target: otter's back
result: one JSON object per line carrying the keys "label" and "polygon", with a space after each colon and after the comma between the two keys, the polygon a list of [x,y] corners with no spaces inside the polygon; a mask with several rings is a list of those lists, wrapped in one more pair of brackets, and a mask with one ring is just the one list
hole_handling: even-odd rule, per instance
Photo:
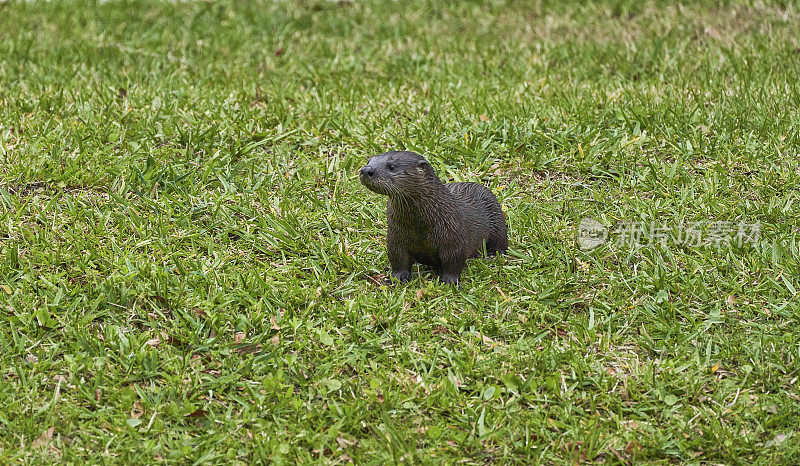
{"label": "otter's back", "polygon": [[482,224],[485,220],[489,227],[489,231],[486,235],[487,249],[490,253],[503,252],[507,249],[508,245],[507,234],[507,227],[504,216],[499,202],[493,192],[485,186],[481,184],[473,182],[460,182],[456,183],[449,183],[444,186],[457,198],[469,203],[473,206],[476,213],[481,216]]}

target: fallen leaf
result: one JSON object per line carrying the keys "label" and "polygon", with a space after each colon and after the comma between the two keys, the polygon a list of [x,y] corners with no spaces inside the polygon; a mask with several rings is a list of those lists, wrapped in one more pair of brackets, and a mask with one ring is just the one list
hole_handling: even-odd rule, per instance
{"label": "fallen leaf", "polygon": [[161,341],[177,347],[185,347],[189,346],[187,343],[177,338],[170,336],[165,332],[161,332],[160,337]]}
{"label": "fallen leaf", "polygon": [[489,117],[487,115],[483,114],[482,113],[479,117],[481,121],[488,122],[490,121]]}
{"label": "fallen leaf", "polygon": [[766,407],[766,411],[772,414],[777,414],[778,411],[776,405],[772,405],[767,408]]}
{"label": "fallen leaf", "polygon": [[271,327],[269,327],[273,330],[281,330],[281,328],[277,323],[276,318],[275,316],[271,316],[270,319]]}
{"label": "fallen leaf", "polygon": [[637,442],[634,440],[632,440],[626,445],[625,450],[626,454],[631,455],[641,450],[642,446]]}
{"label": "fallen leaf", "polygon": [[563,448],[568,451],[575,451],[581,449],[585,442],[581,441],[574,441],[572,442],[568,442],[564,444],[563,443]]}
{"label": "fallen leaf", "polygon": [[626,464],[628,463],[624,457],[612,447],[610,445],[606,448],[619,459],[622,464]]}
{"label": "fallen leaf", "polygon": [[420,386],[423,388],[427,387],[426,386],[421,376],[422,375],[417,374],[413,372],[410,372],[408,376],[411,381],[415,384]]}
{"label": "fallen leaf", "polygon": [[43,432],[31,445],[35,448],[50,444],[52,437],[54,433],[55,427],[53,426]]}
{"label": "fallen leaf", "polygon": [[459,388],[462,386],[462,382],[458,377],[454,376],[453,375],[452,382],[454,384],[455,388]]}
{"label": "fallen leaf", "polygon": [[241,343],[245,340],[246,336],[245,332],[243,332],[239,331],[241,332],[236,332],[234,336],[234,342],[237,343]]}
{"label": "fallen leaf", "polygon": [[775,436],[773,440],[767,441],[764,446],[768,448],[782,444],[789,436],[788,434],[779,434]]}
{"label": "fallen leaf", "polygon": [[355,440],[350,440],[340,436],[341,437],[337,437],[336,442],[338,443],[341,448],[346,448],[351,446],[355,446],[358,442]]}
{"label": "fallen leaf", "polygon": [[203,418],[207,417],[209,413],[207,411],[200,409],[198,409],[188,414],[184,417],[194,419],[199,418]]}
{"label": "fallen leaf", "polygon": [[251,354],[259,352],[261,348],[261,344],[251,344],[247,345],[243,345],[239,346],[234,349],[238,354],[244,355]]}
{"label": "fallen leaf", "polygon": [[587,459],[583,441],[576,441],[572,442],[564,443],[563,448],[572,453],[578,453],[579,458],[580,462],[584,462]]}
{"label": "fallen leaf", "polygon": [[154,339],[147,340],[145,344],[148,346],[156,347],[161,343],[161,339],[159,338],[152,338]]}
{"label": "fallen leaf", "polygon": [[142,415],[144,412],[143,408],[140,402],[137,401],[133,403],[130,414],[132,419],[139,419]]}
{"label": "fallen leaf", "polygon": [[634,431],[639,429],[639,426],[637,422],[633,420],[630,421],[624,422],[623,423],[625,426],[627,431]]}
{"label": "fallen leaf", "polygon": [[493,340],[489,337],[484,334],[480,334],[482,343],[490,347],[490,348],[494,348],[500,344]]}
{"label": "fallen leaf", "polygon": [[422,297],[424,293],[424,290],[421,288],[417,290],[416,294],[416,298],[418,301],[421,300]]}
{"label": "fallen leaf", "polygon": [[[167,299],[160,295],[155,295],[150,297],[152,300],[157,302],[163,306],[168,308],[168,304]],[[158,186],[154,186],[155,189]]]}
{"label": "fallen leaf", "polygon": [[378,274],[380,275],[370,276],[369,279],[374,285],[381,285],[385,283],[387,278],[387,274]]}
{"label": "fallen leaf", "polygon": [[329,447],[325,447],[322,449],[316,449],[312,451],[314,453],[320,456],[327,456],[331,455],[332,451]]}
{"label": "fallen leaf", "polygon": [[705,33],[710,37],[715,39],[719,39],[721,36],[719,32],[716,28],[712,26],[709,26],[705,28]]}

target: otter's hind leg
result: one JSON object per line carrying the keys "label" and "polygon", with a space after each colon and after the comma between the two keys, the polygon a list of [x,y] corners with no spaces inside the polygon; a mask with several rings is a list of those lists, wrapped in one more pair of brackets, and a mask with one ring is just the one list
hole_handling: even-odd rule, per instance
{"label": "otter's hind leg", "polygon": [[508,248],[508,243],[507,236],[503,235],[498,232],[486,239],[486,250],[487,256],[492,256],[504,254]]}
{"label": "otter's hind leg", "polygon": [[488,256],[491,256],[505,253],[508,248],[507,228],[506,218],[499,202],[495,195],[487,188],[481,185],[480,198],[486,213],[486,217],[489,224],[489,231],[486,238],[486,251]]}

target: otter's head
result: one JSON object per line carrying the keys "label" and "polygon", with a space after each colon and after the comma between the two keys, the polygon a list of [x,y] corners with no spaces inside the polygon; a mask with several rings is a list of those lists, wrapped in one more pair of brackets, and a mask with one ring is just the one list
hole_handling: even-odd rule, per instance
{"label": "otter's head", "polygon": [[391,196],[412,196],[427,186],[439,183],[438,177],[429,162],[422,156],[413,152],[403,151],[393,151],[374,156],[369,161],[360,171],[360,182],[370,190],[379,194]]}

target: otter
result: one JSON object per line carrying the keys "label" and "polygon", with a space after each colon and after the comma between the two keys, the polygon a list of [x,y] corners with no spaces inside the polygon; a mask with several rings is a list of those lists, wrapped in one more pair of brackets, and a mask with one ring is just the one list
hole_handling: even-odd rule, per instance
{"label": "otter", "polygon": [[499,202],[491,190],[481,184],[472,182],[442,183],[430,163],[421,155],[407,151],[391,151],[372,157],[360,171],[360,181],[368,189],[376,193],[388,196],[387,211],[388,228],[387,249],[392,271],[391,277],[403,283],[411,280],[411,267],[415,262],[434,267],[442,283],[458,285],[461,273],[468,258],[479,256],[484,251],[489,255],[503,254],[508,248],[507,225]]}

